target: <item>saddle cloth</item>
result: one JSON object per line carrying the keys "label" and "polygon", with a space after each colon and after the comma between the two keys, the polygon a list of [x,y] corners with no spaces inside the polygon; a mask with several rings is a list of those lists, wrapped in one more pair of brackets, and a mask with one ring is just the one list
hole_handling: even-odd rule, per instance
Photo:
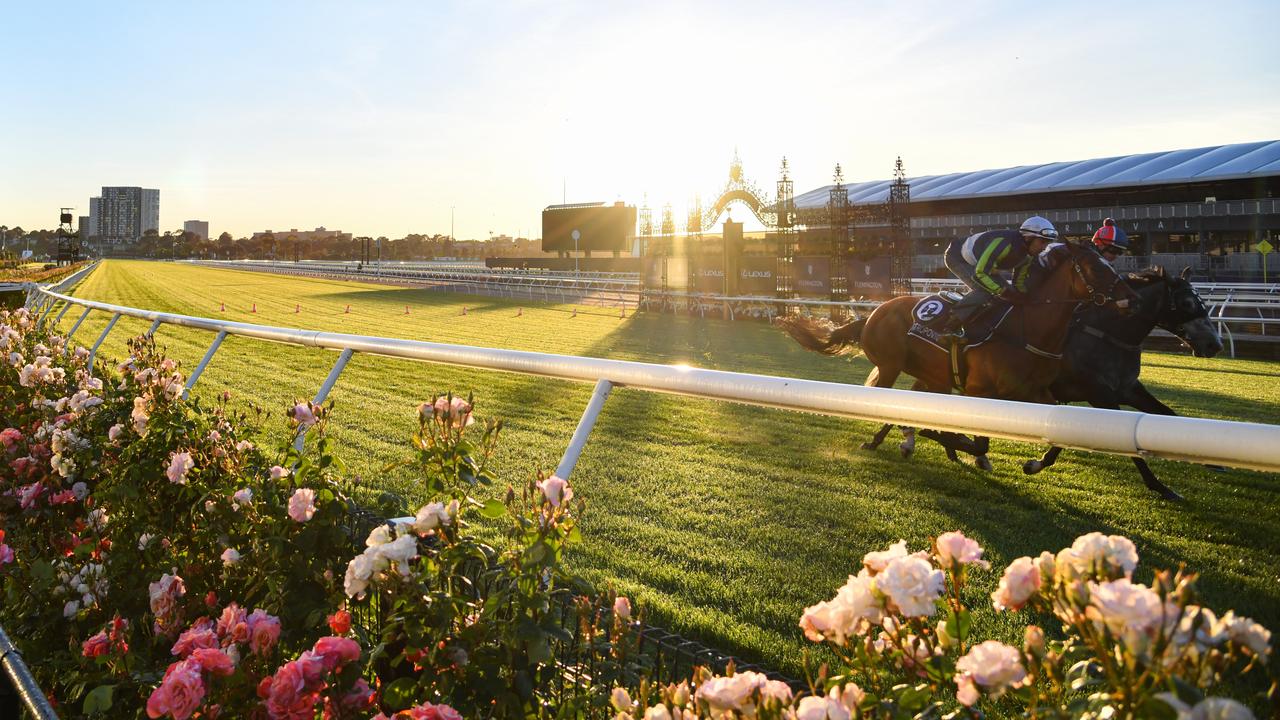
{"label": "saddle cloth", "polygon": [[[946,291],[924,297],[912,309],[912,325],[908,333],[944,351],[950,351],[955,337],[942,334],[936,329],[944,326],[953,311],[954,305],[963,297],[959,294]],[[963,343],[965,351],[988,341],[1012,308],[1000,303],[995,306],[982,311],[972,317],[964,324],[965,336]]]}

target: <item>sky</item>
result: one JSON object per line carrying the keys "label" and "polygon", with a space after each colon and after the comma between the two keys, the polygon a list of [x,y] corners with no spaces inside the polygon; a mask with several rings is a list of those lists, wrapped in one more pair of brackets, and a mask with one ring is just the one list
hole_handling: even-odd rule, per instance
{"label": "sky", "polygon": [[0,225],[53,228],[61,205],[88,215],[88,198],[104,185],[136,185],[160,189],[162,232],[195,218],[238,237],[262,230],[327,228],[392,239],[416,231],[482,239],[492,234],[539,236],[541,208],[560,202],[623,201],[682,208],[697,194],[707,203],[720,194],[735,150],[749,179],[772,192],[782,156],[789,159],[797,194],[829,183],[836,162],[849,182],[887,178],[899,154],[911,176],[1280,138],[1280,59],[1274,0],[1250,2],[803,2],[294,2],[120,2],[6,3],[0,57]]}

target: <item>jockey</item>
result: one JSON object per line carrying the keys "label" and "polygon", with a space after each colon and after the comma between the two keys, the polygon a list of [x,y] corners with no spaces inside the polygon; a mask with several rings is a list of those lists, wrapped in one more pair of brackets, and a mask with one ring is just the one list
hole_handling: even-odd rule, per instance
{"label": "jockey", "polygon": [[[1058,241],[1058,232],[1051,222],[1041,216],[1033,216],[1025,221],[1018,230],[996,230],[977,233],[962,240],[955,240],[949,245],[944,258],[947,268],[972,290],[952,308],[950,319],[941,331],[948,332],[961,329],[964,323],[997,299],[1010,303],[1021,303],[1027,300],[1027,280],[1033,259],[1049,244]],[[1012,274],[1012,282],[1005,280],[999,273],[1000,269]]]}
{"label": "jockey", "polygon": [[1127,252],[1129,248],[1129,242],[1126,234],[1121,228],[1117,226],[1112,218],[1106,218],[1103,222],[1103,226],[1096,231],[1092,238],[1092,242],[1102,256],[1109,264],[1113,264],[1115,259]]}

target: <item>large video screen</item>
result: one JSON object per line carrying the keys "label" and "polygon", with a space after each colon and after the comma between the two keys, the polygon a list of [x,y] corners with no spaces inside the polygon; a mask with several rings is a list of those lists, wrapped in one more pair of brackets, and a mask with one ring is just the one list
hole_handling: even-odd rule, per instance
{"label": "large video screen", "polygon": [[[542,248],[544,252],[572,252],[576,250],[597,252],[628,251],[630,247],[628,240],[635,232],[637,212],[634,207],[613,205],[607,205],[579,207],[549,207],[542,212]],[[575,246],[574,231],[579,234]]]}

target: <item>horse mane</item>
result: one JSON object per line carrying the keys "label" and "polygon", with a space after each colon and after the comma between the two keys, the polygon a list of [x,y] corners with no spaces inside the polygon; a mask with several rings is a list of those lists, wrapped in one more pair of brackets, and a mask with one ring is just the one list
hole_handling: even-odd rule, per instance
{"label": "horse mane", "polygon": [[1134,288],[1143,287],[1160,282],[1166,282],[1169,278],[1162,266],[1155,266],[1126,274],[1126,280],[1129,285]]}

